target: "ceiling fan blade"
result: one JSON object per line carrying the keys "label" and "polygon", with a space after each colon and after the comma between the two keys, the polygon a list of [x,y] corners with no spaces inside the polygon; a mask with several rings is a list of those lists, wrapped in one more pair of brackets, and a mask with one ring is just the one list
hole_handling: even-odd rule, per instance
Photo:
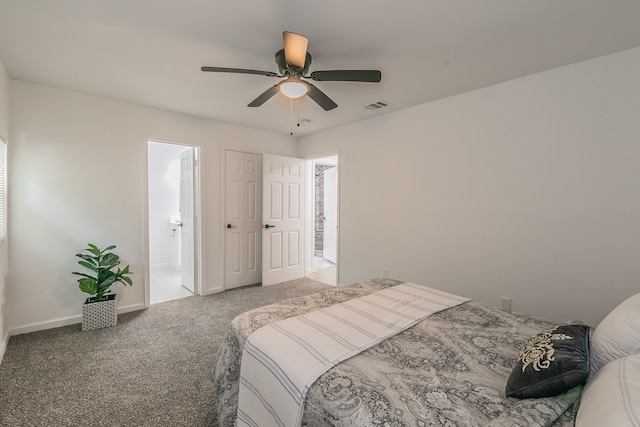
{"label": "ceiling fan blade", "polygon": [[294,33],[285,31],[283,34],[283,40],[286,63],[302,69],[305,64],[308,43],[308,39],[304,36]]}
{"label": "ceiling fan blade", "polygon": [[310,98],[323,108],[326,112],[327,111],[331,110],[337,107],[337,104],[319,89],[315,86],[309,83],[310,88],[307,94]]}
{"label": "ceiling fan blade", "polygon": [[248,103],[248,107],[258,107],[262,105],[279,91],[278,89],[278,85],[274,85],[268,89],[260,95],[249,104]]}
{"label": "ceiling fan blade", "polygon": [[278,77],[278,73],[258,70],[245,69],[235,68],[215,67],[203,66],[200,71],[211,72],[238,73],[245,74],[263,75],[270,77]]}
{"label": "ceiling fan blade", "polygon": [[381,72],[378,70],[328,70],[326,71],[315,71],[311,73],[310,78],[316,81],[342,81],[365,82],[381,82]]}

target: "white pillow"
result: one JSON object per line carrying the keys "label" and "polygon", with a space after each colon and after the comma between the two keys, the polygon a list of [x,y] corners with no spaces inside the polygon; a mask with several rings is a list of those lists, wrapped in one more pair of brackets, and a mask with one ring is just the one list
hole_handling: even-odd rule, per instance
{"label": "white pillow", "polygon": [[621,357],[634,354],[640,354],[640,293],[630,297],[610,312],[596,328],[591,339],[590,358],[590,372],[592,376],[601,368],[608,363]]}
{"label": "white pillow", "polygon": [[607,364],[591,379],[587,383],[584,389],[576,419],[575,427],[596,427],[611,426],[622,427],[631,426],[635,427],[640,425],[640,355],[633,355],[618,359]]}

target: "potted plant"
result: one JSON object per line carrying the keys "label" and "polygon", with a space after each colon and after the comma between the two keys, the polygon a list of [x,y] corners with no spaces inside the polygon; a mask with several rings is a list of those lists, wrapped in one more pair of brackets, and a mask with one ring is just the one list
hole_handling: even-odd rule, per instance
{"label": "potted plant", "polygon": [[103,249],[89,242],[88,248],[75,255],[81,259],[77,263],[94,273],[92,274],[74,271],[73,274],[80,276],[78,283],[80,290],[92,295],[85,300],[82,311],[83,315],[82,330],[87,331],[116,325],[117,320],[116,301],[116,294],[112,294],[110,287],[116,283],[132,286],[132,280],[128,275],[133,274],[129,269],[128,265],[120,270],[120,256],[110,251],[117,246],[111,245]]}

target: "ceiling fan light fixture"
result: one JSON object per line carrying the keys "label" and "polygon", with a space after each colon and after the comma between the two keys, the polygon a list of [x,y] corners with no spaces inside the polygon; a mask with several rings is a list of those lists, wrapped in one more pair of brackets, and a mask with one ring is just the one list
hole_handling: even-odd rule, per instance
{"label": "ceiling fan light fixture", "polygon": [[279,85],[279,89],[282,94],[287,97],[293,99],[297,99],[303,96],[308,92],[310,88],[308,83],[296,78],[289,78],[283,81]]}

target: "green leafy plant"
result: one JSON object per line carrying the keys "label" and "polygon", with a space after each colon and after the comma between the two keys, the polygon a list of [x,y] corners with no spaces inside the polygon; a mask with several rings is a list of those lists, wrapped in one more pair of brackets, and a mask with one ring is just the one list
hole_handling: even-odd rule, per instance
{"label": "green leafy plant", "polygon": [[121,269],[114,270],[120,263],[120,257],[114,253],[109,251],[117,247],[115,245],[111,245],[103,249],[89,243],[90,247],[75,255],[81,259],[77,263],[95,273],[94,275],[80,272],[72,272],[76,275],[81,276],[78,280],[80,290],[93,295],[95,301],[101,301],[106,299],[106,294],[111,293],[110,286],[117,282],[127,285],[132,286],[132,280],[128,275],[134,274],[129,269],[128,265]]}

